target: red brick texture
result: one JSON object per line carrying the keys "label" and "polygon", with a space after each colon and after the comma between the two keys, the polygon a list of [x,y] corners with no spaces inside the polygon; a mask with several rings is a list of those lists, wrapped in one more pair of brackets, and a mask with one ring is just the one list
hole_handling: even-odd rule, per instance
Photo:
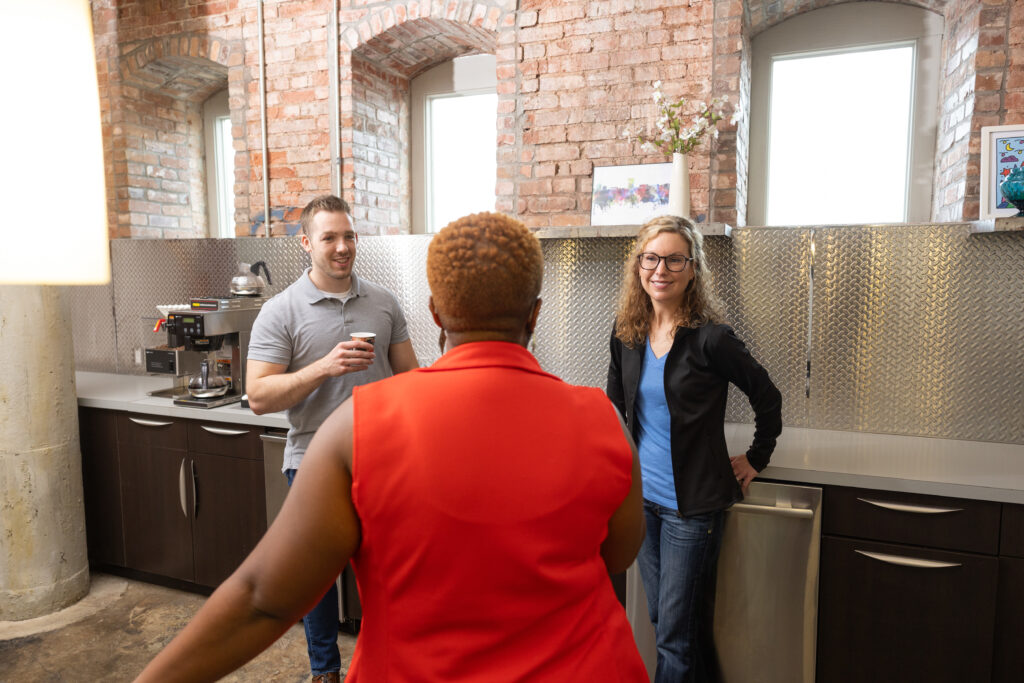
{"label": "red brick texture", "polygon": [[[407,233],[410,225],[409,132],[411,79],[432,66],[458,56],[485,52],[496,55],[498,91],[496,209],[517,216],[531,226],[588,225],[594,167],[668,161],[663,155],[646,153],[622,133],[648,125],[655,114],[651,85],[660,79],[665,95],[705,101],[724,94],[744,112],[749,108],[751,39],[765,29],[795,15],[843,0],[340,0],[338,76],[341,195],[352,203],[358,230],[365,234]],[[257,4],[255,0],[93,0],[112,236],[203,236],[207,233],[200,103],[214,91],[228,87],[236,150],[236,232],[263,234],[263,172],[268,176],[275,235],[292,230],[287,218],[312,197],[331,190],[328,19],[334,0],[281,0],[264,4],[269,158],[264,161],[260,126]],[[943,13],[946,24],[933,208],[937,221],[977,218],[980,126],[1024,121],[1024,3],[1007,0],[922,0],[909,3]],[[689,156],[692,215],[742,226],[746,221],[749,121],[719,123],[720,138],[706,142]]]}

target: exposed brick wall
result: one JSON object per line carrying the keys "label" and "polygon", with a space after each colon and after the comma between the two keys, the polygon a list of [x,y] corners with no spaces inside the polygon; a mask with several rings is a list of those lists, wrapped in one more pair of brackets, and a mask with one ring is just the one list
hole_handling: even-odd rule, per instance
{"label": "exposed brick wall", "polygon": [[[328,11],[333,8],[333,1],[286,0],[264,4],[264,25],[267,92],[266,96],[269,193],[272,220],[280,213],[289,214],[315,196],[331,192],[328,59],[327,34]],[[263,235],[263,171],[259,109],[259,28],[255,3],[247,3],[243,31],[245,43],[245,67],[251,76],[247,81],[247,115],[246,142],[252,158],[248,187],[250,204],[254,210],[248,221],[250,233]],[[273,235],[292,233],[294,226],[272,222]]]}
{"label": "exposed brick wall", "polygon": [[[457,56],[485,52],[496,54],[498,91],[496,207],[534,226],[588,224],[594,166],[664,162],[665,156],[645,153],[621,133],[653,121],[652,83],[661,79],[666,96],[702,100],[725,94],[745,112],[749,109],[751,39],[763,30],[797,14],[844,1],[821,0],[341,0],[339,82],[342,195],[353,204],[360,232],[386,234],[410,229],[409,148],[409,81],[422,71]],[[257,3],[253,0],[93,0],[112,236],[170,236],[206,234],[198,106],[213,90],[227,86],[236,144],[236,224],[239,233],[263,233],[263,162],[259,111]],[[907,3],[943,13],[946,23],[940,129],[937,136],[934,219],[953,220],[977,217],[980,127],[1024,120],[1024,3],[1007,0],[921,0]],[[281,0],[265,4],[270,205],[276,234],[294,233],[296,213],[312,196],[331,189],[328,19],[334,0]],[[689,155],[692,215],[738,225],[746,223],[748,120],[734,128],[720,123],[721,136]]]}
{"label": "exposed brick wall", "polygon": [[[499,166],[512,183],[498,186],[507,189],[516,213],[530,226],[589,224],[593,166],[664,162],[664,155],[644,153],[635,141],[622,138],[627,127],[634,131],[653,120],[657,110],[652,98],[653,82],[661,80],[666,97],[708,101],[711,95],[712,56],[711,49],[713,3],[643,2],[616,0],[601,2],[538,2],[522,1],[515,35],[520,52],[520,87],[514,132],[518,148],[499,156]],[[708,213],[709,155],[705,147],[690,156],[691,212],[695,215]],[[499,207],[510,205],[499,196]]]}
{"label": "exposed brick wall", "polygon": [[[959,220],[966,212],[965,201],[969,193],[972,197],[973,219],[978,217],[979,134],[972,135],[972,120],[976,110],[998,109],[998,96],[993,104],[990,94],[975,92],[978,76],[978,60],[980,5],[970,0],[960,0],[950,4],[945,15],[946,31],[943,43],[943,73],[940,85],[940,115],[935,170],[935,190],[933,196],[933,215],[936,220],[945,221]],[[967,170],[972,170],[974,177],[968,183]],[[973,137],[974,161],[970,160]]]}
{"label": "exposed brick wall", "polygon": [[[410,84],[413,77],[433,66],[459,56],[481,53],[497,53],[501,33],[510,34],[514,15],[515,0],[488,0],[484,2],[376,2],[354,3],[339,14],[342,53],[339,68],[341,121],[342,196],[351,202],[358,231],[373,234],[393,234],[409,232],[411,223],[410,148]],[[503,66],[499,57],[498,71],[514,69],[507,64]]]}
{"label": "exposed brick wall", "polygon": [[[93,0],[94,25],[107,172],[109,229],[112,237],[199,237],[208,234],[201,104],[210,94],[227,87],[231,101],[236,147],[245,148],[241,141],[247,109],[244,88],[237,2],[205,3]],[[245,233],[249,214],[248,196],[244,183],[236,184],[236,222]],[[235,158],[236,178],[243,180],[248,172],[249,158],[241,151]]]}
{"label": "exposed brick wall", "polygon": [[[959,178],[963,185],[963,198],[959,203],[950,201],[948,188],[944,204],[938,212],[942,220],[977,219],[980,215],[980,147],[982,127],[1023,121],[1024,109],[1019,102],[1014,105],[1012,92],[1008,91],[1012,75],[1011,66],[1014,62],[1011,41],[1015,30],[1019,42],[1021,30],[1019,2],[1012,0],[989,0],[974,7],[960,7],[975,4],[960,0],[953,8],[967,16],[973,11],[977,28],[973,42],[976,47],[973,57],[973,96],[968,99],[965,109],[970,109],[969,144],[962,164],[947,164],[952,177],[942,179],[949,181]],[[1013,5],[1017,5],[1018,23],[1012,24]],[[1020,70],[1024,65],[1018,54],[1016,69]]]}
{"label": "exposed brick wall", "polygon": [[374,234],[395,234],[410,225],[410,190],[408,169],[409,137],[410,82],[404,76],[382,69],[353,53],[351,85],[352,95],[351,140],[343,138],[342,157],[352,160],[352,172],[344,177],[344,194],[349,194],[358,231]]}
{"label": "exposed brick wall", "polygon": [[1004,105],[1007,111],[1004,123],[1019,122],[1024,121],[1024,3],[1020,2],[1010,4],[1008,40],[1008,48],[1009,60],[1005,90]]}
{"label": "exposed brick wall", "polygon": [[192,237],[205,235],[207,220],[205,196],[201,115],[198,105],[150,91],[124,87],[121,101],[123,122],[115,128],[121,133],[114,140],[113,149],[118,152],[114,165],[114,177],[118,183],[117,194],[118,220],[127,221],[133,237]]}

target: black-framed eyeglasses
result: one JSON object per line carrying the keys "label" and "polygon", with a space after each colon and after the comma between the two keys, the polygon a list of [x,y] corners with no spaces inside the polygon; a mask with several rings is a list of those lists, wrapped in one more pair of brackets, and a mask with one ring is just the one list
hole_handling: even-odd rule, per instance
{"label": "black-framed eyeglasses", "polygon": [[661,256],[652,252],[644,252],[638,255],[639,266],[645,270],[656,270],[663,259],[668,270],[672,272],[683,272],[694,259],[680,254],[673,254],[666,256]]}

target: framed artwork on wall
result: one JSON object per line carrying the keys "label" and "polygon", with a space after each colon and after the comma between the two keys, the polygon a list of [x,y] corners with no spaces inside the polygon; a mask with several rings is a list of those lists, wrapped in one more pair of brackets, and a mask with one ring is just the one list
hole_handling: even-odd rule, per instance
{"label": "framed artwork on wall", "polygon": [[1016,215],[1017,211],[1001,194],[999,186],[1014,168],[1024,166],[1024,123],[1020,124],[982,127],[981,134],[980,220]]}
{"label": "framed artwork on wall", "polygon": [[594,167],[591,218],[591,225],[641,225],[651,218],[667,212],[672,164],[666,163]]}

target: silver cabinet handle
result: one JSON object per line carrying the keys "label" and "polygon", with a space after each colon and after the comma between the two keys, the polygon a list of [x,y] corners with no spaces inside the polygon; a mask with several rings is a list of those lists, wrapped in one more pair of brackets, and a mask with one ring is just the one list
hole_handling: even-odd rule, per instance
{"label": "silver cabinet handle", "polygon": [[962,564],[907,557],[895,555],[865,551],[855,549],[854,552],[875,560],[890,564],[909,567],[920,568],[943,568],[960,567]]}
{"label": "silver cabinet handle", "polygon": [[195,460],[190,461],[192,487],[193,513],[193,518],[197,518],[197,510],[198,504],[196,478],[196,471]]}
{"label": "silver cabinet handle", "polygon": [[234,430],[222,428],[212,427],[204,425],[200,425],[203,430],[213,434],[227,436],[240,436],[248,434],[250,430]]}
{"label": "silver cabinet handle", "polygon": [[962,508],[947,508],[932,506],[920,506],[874,500],[858,497],[857,500],[871,505],[889,510],[919,514],[942,514],[962,511]]}
{"label": "silver cabinet handle", "polygon": [[757,514],[764,514],[808,519],[813,518],[815,512],[811,509],[801,508],[791,508],[743,503],[736,503],[730,509],[735,511],[752,513]]}
{"label": "silver cabinet handle", "polygon": [[185,492],[185,465],[186,461],[183,457],[179,470],[179,494],[180,504],[183,514],[186,518],[188,517],[186,493]]}
{"label": "silver cabinet handle", "polygon": [[142,426],[151,427],[162,427],[169,426],[173,424],[173,422],[166,422],[150,420],[141,419],[133,417],[127,418],[134,423]]}
{"label": "silver cabinet handle", "polygon": [[287,443],[287,437],[283,435],[273,434],[264,433],[259,435],[260,440],[267,442],[276,443]]}

